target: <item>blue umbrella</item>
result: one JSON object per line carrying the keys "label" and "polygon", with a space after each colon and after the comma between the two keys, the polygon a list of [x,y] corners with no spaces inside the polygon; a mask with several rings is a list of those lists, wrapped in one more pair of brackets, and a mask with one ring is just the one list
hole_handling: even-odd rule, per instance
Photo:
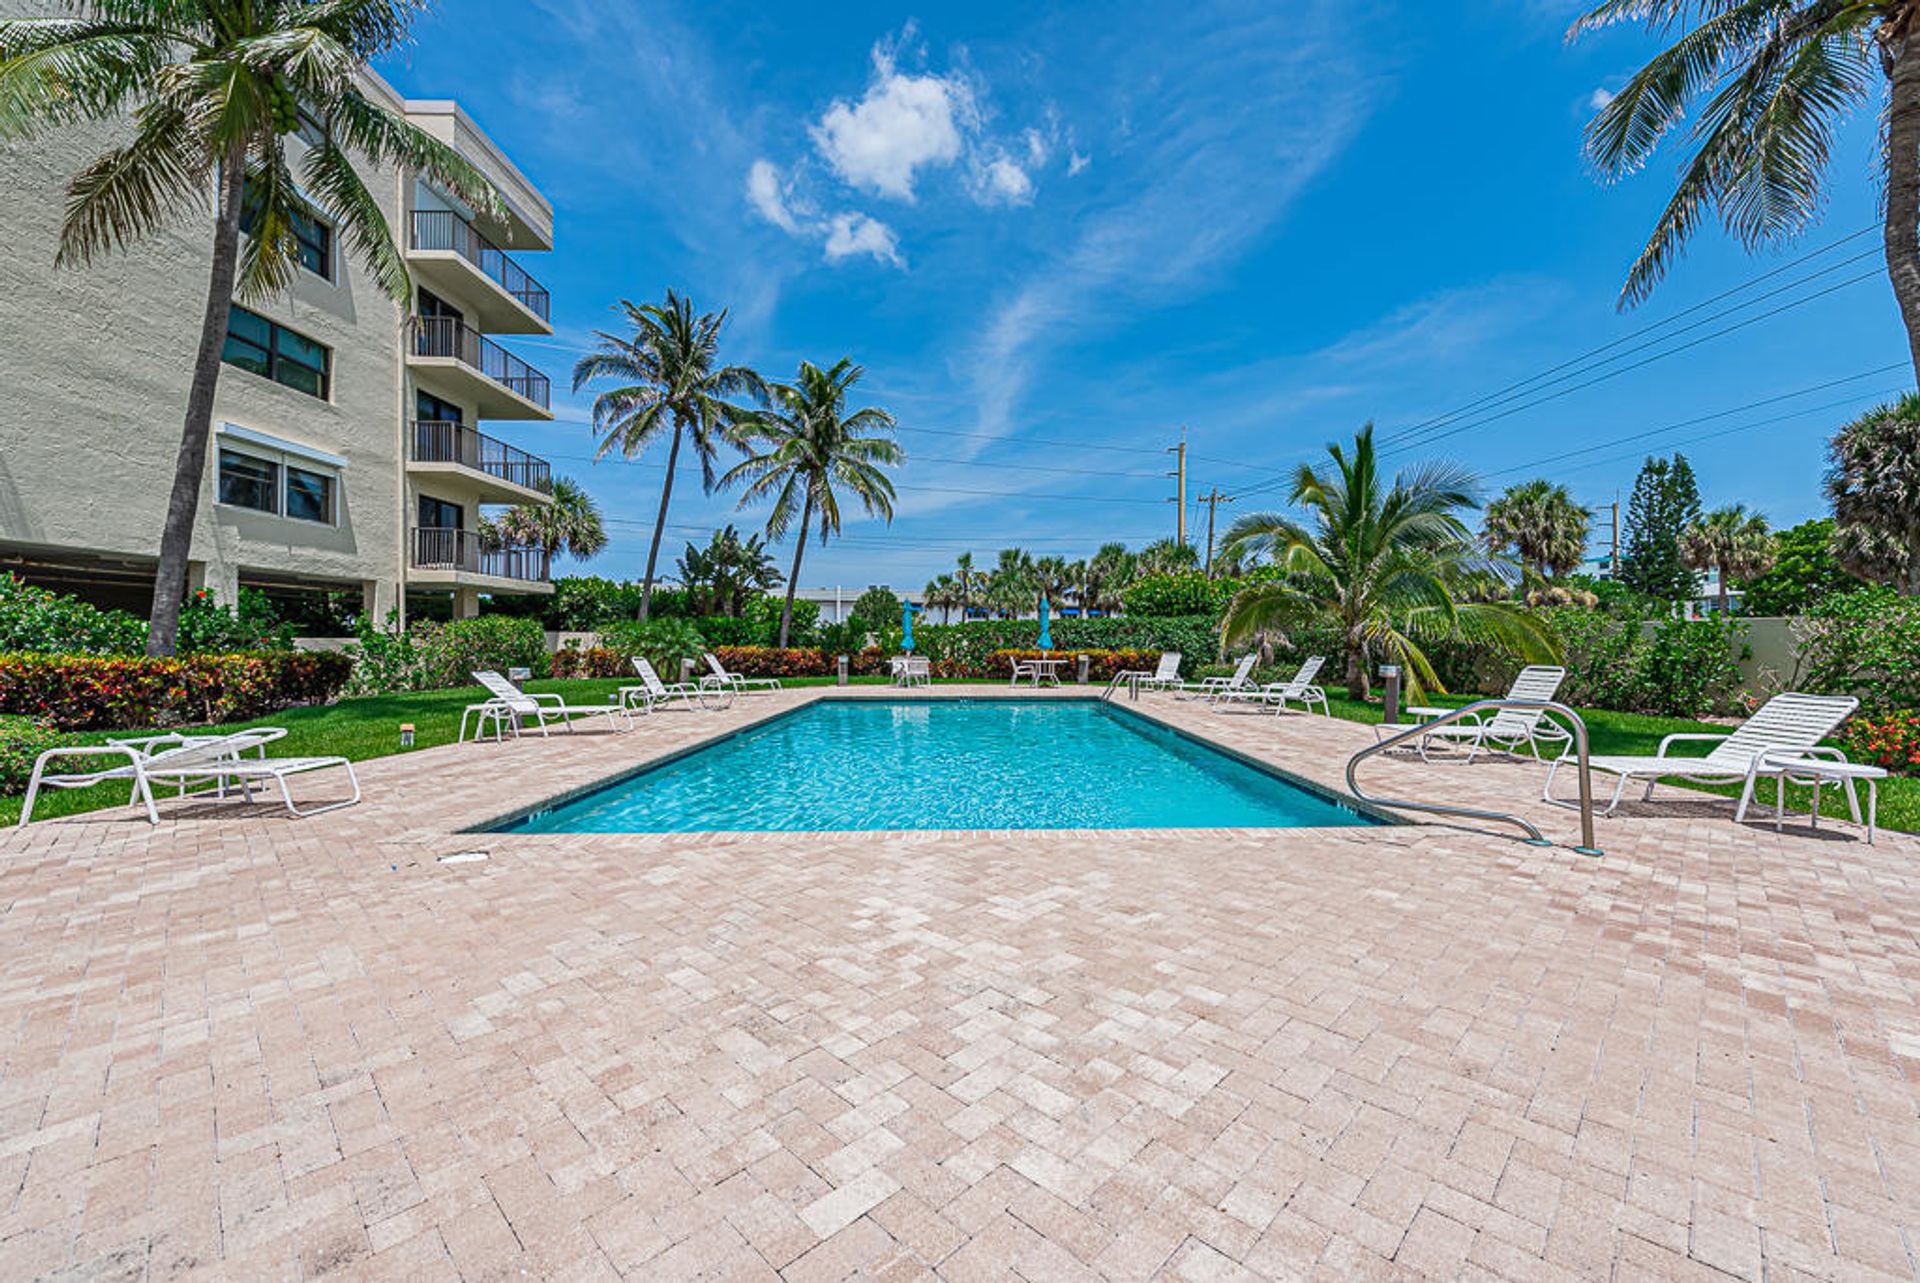
{"label": "blue umbrella", "polygon": [[914,648],[914,642],[912,624],[914,609],[910,601],[903,603],[903,650],[910,653]]}
{"label": "blue umbrella", "polygon": [[1040,600],[1039,616],[1040,630],[1037,647],[1043,651],[1050,651],[1053,647],[1050,631],[1049,618],[1049,601],[1044,595]]}

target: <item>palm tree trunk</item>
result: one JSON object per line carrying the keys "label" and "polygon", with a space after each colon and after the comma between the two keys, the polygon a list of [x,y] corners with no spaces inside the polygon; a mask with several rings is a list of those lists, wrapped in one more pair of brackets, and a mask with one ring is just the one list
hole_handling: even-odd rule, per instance
{"label": "palm tree trunk", "polygon": [[808,531],[811,509],[811,494],[803,504],[803,514],[791,569],[779,630],[778,645],[783,649],[787,647],[793,608]]}
{"label": "palm tree trunk", "polygon": [[175,653],[198,501],[205,475],[212,413],[230,315],[237,268],[240,211],[245,170],[244,150],[234,147],[223,159],[208,291],[172,487],[160,541],[146,651],[149,656],[170,656]]}
{"label": "palm tree trunk", "polygon": [[1886,140],[1887,186],[1883,232],[1887,270],[1908,336],[1911,359],[1920,380],[1920,21],[1909,19],[1883,35],[1881,50],[1883,64],[1890,81],[1890,102]]}
{"label": "palm tree trunk", "polygon": [[1728,580],[1729,570],[1727,564],[1722,563],[1716,567],[1718,580],[1717,603],[1719,613],[1723,620],[1728,616],[1730,608],[1730,598]]}
{"label": "palm tree trunk", "polygon": [[648,621],[658,555],[662,541],[676,469],[678,453],[685,425],[676,421],[655,527],[651,541],[638,617],[640,622]]}

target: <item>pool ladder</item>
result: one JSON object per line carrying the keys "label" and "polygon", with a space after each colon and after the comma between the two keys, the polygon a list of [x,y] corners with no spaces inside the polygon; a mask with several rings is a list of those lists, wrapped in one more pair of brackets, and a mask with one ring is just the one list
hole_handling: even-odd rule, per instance
{"label": "pool ladder", "polygon": [[1348,792],[1360,801],[1379,807],[1465,817],[1510,824],[1526,832],[1529,845],[1554,846],[1533,823],[1517,815],[1453,804],[1378,797],[1367,794],[1358,786],[1356,774],[1359,763],[1470,716],[1496,711],[1548,712],[1564,719],[1571,731],[1578,760],[1579,808],[1581,819],[1581,845],[1572,849],[1580,854],[1600,856],[1595,841],[1587,727],[1576,710],[1560,702],[1506,698],[1481,700],[1452,710],[1435,720],[1410,726],[1351,756],[1345,769]]}
{"label": "pool ladder", "polygon": [[1139,680],[1148,675],[1142,670],[1123,670],[1115,673],[1098,698],[1102,701],[1110,701],[1123,684],[1128,688],[1130,699],[1137,701],[1139,697]]}

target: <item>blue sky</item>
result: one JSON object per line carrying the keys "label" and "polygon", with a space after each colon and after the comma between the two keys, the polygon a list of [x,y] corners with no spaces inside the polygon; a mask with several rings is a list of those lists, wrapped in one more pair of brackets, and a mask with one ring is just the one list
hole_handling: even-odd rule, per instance
{"label": "blue sky", "polygon": [[[1169,447],[1187,427],[1192,487],[1239,494],[1222,519],[1274,503],[1259,487],[1370,419],[1408,461],[1444,454],[1478,468],[1494,486],[1546,474],[1597,506],[1628,490],[1644,452],[1681,447],[1694,462],[1706,503],[1747,502],[1783,525],[1819,514],[1823,439],[1847,416],[1908,383],[1901,329],[1868,232],[1673,324],[1663,347],[1630,338],[1609,352],[1624,364],[1701,339],[1685,350],[1606,379],[1574,371],[1470,415],[1433,420],[1868,228],[1876,219],[1871,112],[1847,128],[1824,218],[1794,245],[1754,257],[1711,228],[1646,305],[1618,314],[1616,290],[1667,195],[1675,155],[1610,189],[1586,172],[1578,142],[1597,95],[1619,85],[1654,47],[1635,30],[1563,43],[1573,6],[1553,0],[1032,5],[988,1],[961,6],[604,3],[599,0],[444,0],[411,49],[380,68],[407,95],[457,98],[552,199],[557,250],[524,260],[554,294],[555,337],[508,343],[554,376],[560,423],[496,428],[582,482],[601,501],[614,542],[590,572],[637,577],[658,498],[664,454],[594,465],[586,397],[563,393],[572,364],[619,297],[656,300],[670,285],[732,315],[725,355],[777,377],[849,354],[867,368],[863,399],[895,412],[908,454],[895,522],[850,521],[842,539],[808,553],[805,585],[919,585],[970,546],[985,561],[1007,544],[1066,557],[1173,533]],[[687,468],[677,483],[665,552],[728,520],[759,526]],[[1749,299],[1746,310],[1678,332]]]}

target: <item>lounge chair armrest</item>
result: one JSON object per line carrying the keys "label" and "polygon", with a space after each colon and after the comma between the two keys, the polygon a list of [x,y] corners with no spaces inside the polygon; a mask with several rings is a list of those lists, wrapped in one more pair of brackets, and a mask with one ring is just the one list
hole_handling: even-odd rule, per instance
{"label": "lounge chair armrest", "polygon": [[130,763],[138,763],[145,756],[139,749],[127,744],[110,744],[94,746],[73,746],[52,748],[44,751],[36,757],[36,768],[43,763],[64,757],[87,757],[118,756],[126,758]]}
{"label": "lounge chair armrest", "polygon": [[528,698],[538,703],[551,703],[557,707],[564,707],[566,703],[565,697],[558,693],[545,693],[523,692]]}
{"label": "lounge chair armrest", "polygon": [[1717,743],[1725,741],[1729,736],[1725,734],[1701,733],[1673,733],[1663,738],[1656,752],[1655,757],[1667,757],[1669,745],[1681,742],[1706,742]]}

